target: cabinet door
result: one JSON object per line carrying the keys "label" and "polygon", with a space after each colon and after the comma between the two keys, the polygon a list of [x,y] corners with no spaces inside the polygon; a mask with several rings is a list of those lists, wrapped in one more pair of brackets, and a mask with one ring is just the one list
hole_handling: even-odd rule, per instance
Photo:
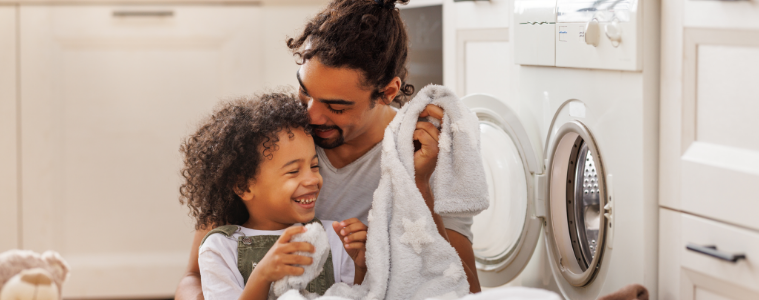
{"label": "cabinet door", "polygon": [[202,117],[209,114],[220,98],[257,92],[261,81],[260,7],[215,5],[203,6],[57,6],[20,6],[21,120],[23,217],[22,236],[23,247],[34,251],[57,250],[70,263],[72,275],[62,291],[65,298],[171,297],[187,265],[194,224],[177,200],[182,162],[178,149],[183,138],[194,130]]}
{"label": "cabinet door", "polygon": [[443,5],[443,65],[443,84],[454,89],[457,94],[463,96],[475,93],[484,93],[496,96],[515,108],[520,109],[519,103],[513,100],[511,83],[514,77],[513,53],[510,41],[510,23],[513,13],[513,1],[500,0],[486,1],[471,1],[455,2],[451,0],[444,0]]}
{"label": "cabinet door", "polygon": [[17,86],[16,33],[16,6],[0,6],[0,227],[3,231],[0,235],[0,252],[11,249],[18,248],[19,234],[18,184],[17,153],[17,95],[16,90]]}
{"label": "cabinet door", "polygon": [[[755,216],[759,206],[756,196],[759,191],[759,135],[755,133],[759,123],[756,113],[759,109],[759,86],[755,83],[759,75],[759,10],[753,1],[715,1],[679,0],[663,2],[662,25],[661,146],[660,202],[664,206],[759,230],[759,219]],[[717,24],[715,20],[725,20]]]}

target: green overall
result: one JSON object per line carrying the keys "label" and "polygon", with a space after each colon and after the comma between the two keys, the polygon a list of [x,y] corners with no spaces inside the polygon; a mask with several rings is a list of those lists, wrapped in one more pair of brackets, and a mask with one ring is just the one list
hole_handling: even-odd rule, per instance
{"label": "green overall", "polygon": [[[263,258],[269,250],[276,242],[280,236],[276,235],[270,235],[248,236],[244,235],[238,238],[238,259],[237,263],[238,269],[243,277],[246,285],[250,275],[255,267]],[[331,251],[330,251],[327,259],[323,267],[323,271],[307,285],[306,289],[308,292],[315,293],[322,295],[335,283]],[[230,237],[236,232],[240,230],[239,226],[235,225],[225,225],[213,229],[202,239],[201,246],[209,236],[216,233],[224,234],[226,237]],[[317,222],[321,223],[317,218],[308,223]]]}

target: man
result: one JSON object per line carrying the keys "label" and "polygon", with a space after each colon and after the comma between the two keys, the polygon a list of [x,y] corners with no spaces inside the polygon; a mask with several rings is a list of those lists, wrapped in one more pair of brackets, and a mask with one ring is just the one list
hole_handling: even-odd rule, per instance
{"label": "man", "polygon": [[[399,11],[395,7],[395,2],[407,3],[409,1],[379,0],[333,0],[327,8],[307,23],[303,32],[298,38],[288,40],[287,45],[300,60],[301,67],[296,74],[300,86],[299,97],[308,107],[322,175],[324,180],[322,190],[316,202],[316,217],[321,219],[340,220],[356,217],[366,224],[373,193],[379,184],[381,143],[385,129],[397,113],[390,103],[402,104],[413,92],[413,86],[406,84],[407,71],[408,39]],[[480,292],[471,241],[472,218],[462,218],[441,216],[434,213],[434,196],[431,191],[429,181],[434,170],[438,152],[438,129],[429,123],[420,121],[413,136],[419,148],[414,155],[416,184],[432,213],[439,232],[455,248],[461,259],[470,285],[470,292]],[[175,298],[180,300],[203,298],[197,261],[199,243],[206,232],[200,229],[195,235],[187,274],[180,283]],[[442,119],[443,111],[438,107],[430,105],[421,115]]]}

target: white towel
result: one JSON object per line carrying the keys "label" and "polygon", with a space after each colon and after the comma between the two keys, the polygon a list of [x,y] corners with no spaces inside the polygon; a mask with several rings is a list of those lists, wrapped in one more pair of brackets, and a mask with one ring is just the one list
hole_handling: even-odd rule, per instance
{"label": "white towel", "polygon": [[[432,191],[435,197],[435,212],[442,215],[473,216],[488,208],[489,204],[488,189],[481,157],[479,122],[477,116],[466,107],[453,92],[442,86],[430,85],[422,89],[415,98],[403,107],[389,127],[400,126],[396,133],[399,156],[404,166],[413,173],[413,144],[405,141],[412,140],[418,116],[429,103],[443,108],[445,112],[439,137],[439,150],[438,159],[433,179]],[[427,119],[440,128],[436,119],[427,117]],[[389,137],[386,130],[385,138]]]}
{"label": "white towel", "polygon": [[329,255],[330,247],[325,230],[320,222],[313,222],[306,225],[306,232],[293,235],[290,242],[307,242],[313,245],[315,249],[314,253],[299,251],[295,252],[294,254],[313,258],[313,263],[307,266],[299,265],[297,266],[304,268],[304,274],[297,276],[286,276],[272,284],[270,292],[270,299],[276,299],[292,289],[298,295],[298,291],[310,299],[316,298],[318,295],[314,293],[310,293],[305,290],[309,282],[315,278],[323,271],[323,267]]}
{"label": "white towel", "polygon": [[[562,298],[557,294],[551,291],[533,288],[521,287],[501,287],[481,292],[476,294],[472,294],[460,299],[462,300],[561,300]],[[426,300],[442,300],[457,299],[455,298],[451,298],[439,297],[437,298],[431,298]]]}
{"label": "white towel", "polygon": [[[423,299],[442,296],[458,298],[469,294],[469,286],[461,261],[455,250],[438,232],[431,214],[414,180],[413,148],[413,134],[420,114],[428,104],[438,105],[445,110],[439,141],[440,150],[432,190],[435,197],[435,211],[440,214],[475,215],[488,207],[487,190],[479,147],[479,132],[477,118],[447,88],[432,85],[423,88],[415,98],[399,110],[394,119],[386,129],[382,144],[381,175],[379,186],[375,192],[369,216],[366,259],[368,271],[362,285],[349,286],[343,283],[334,284],[321,299]],[[295,293],[289,293],[283,299],[300,299]]]}

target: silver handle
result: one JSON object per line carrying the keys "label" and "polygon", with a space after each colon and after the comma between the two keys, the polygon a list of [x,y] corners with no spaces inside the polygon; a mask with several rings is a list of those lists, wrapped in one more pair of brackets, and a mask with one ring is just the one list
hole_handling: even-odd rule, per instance
{"label": "silver handle", "polygon": [[129,10],[125,10],[121,11],[113,11],[113,17],[174,17],[174,12],[170,10],[151,11],[133,10],[135,11]]}
{"label": "silver handle", "polygon": [[746,259],[745,254],[735,254],[725,253],[717,250],[717,247],[713,245],[702,246],[690,243],[688,243],[685,249],[696,252],[734,263],[741,259]]}

